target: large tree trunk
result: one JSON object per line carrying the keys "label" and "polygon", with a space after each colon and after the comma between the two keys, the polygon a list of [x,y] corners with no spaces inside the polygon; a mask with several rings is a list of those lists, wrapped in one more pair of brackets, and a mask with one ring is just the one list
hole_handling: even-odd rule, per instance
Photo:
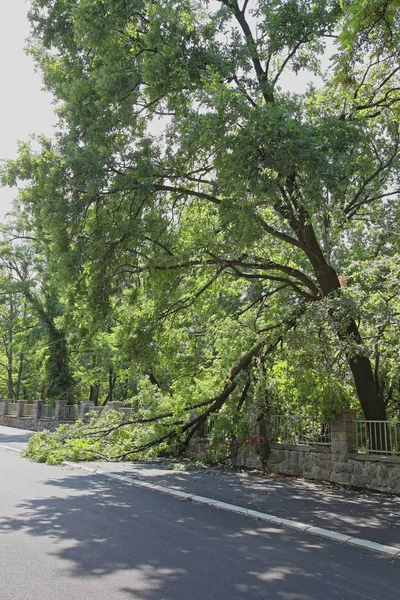
{"label": "large tree trunk", "polygon": [[6,352],[7,354],[7,372],[8,394],[8,399],[13,400],[13,320],[14,316],[13,305],[12,299],[10,297],[9,312],[9,320],[7,336]]}
{"label": "large tree trunk", "polygon": [[114,392],[115,384],[117,379],[117,375],[113,373],[113,369],[114,368],[110,367],[108,375],[108,392],[106,397],[103,403],[102,402],[103,407],[114,400]]}
{"label": "large tree trunk", "polygon": [[92,403],[96,406],[98,405],[100,389],[100,384],[95,384],[90,386],[89,402],[94,402]]}
{"label": "large tree trunk", "polygon": [[114,374],[113,369],[114,368],[110,367],[108,377],[108,402],[112,402],[114,398],[114,389],[116,381],[117,376]]}
{"label": "large tree trunk", "polygon": [[[298,219],[291,219],[291,225],[298,239],[302,244],[305,252],[312,266],[323,297],[327,297],[335,293],[340,293],[340,283],[336,271],[328,262],[318,242],[308,214],[300,208]],[[355,353],[348,351],[347,357],[359,400],[366,419],[371,420],[386,420],[386,408],[377,386],[371,362],[367,355],[361,351]],[[362,347],[363,343],[359,328],[353,318],[348,315],[342,315],[346,322],[345,327],[336,327],[336,331],[340,340],[349,344],[356,343],[358,347]],[[339,315],[333,314],[336,320]]]}
{"label": "large tree trunk", "polygon": [[26,299],[31,305],[35,311],[41,323],[47,327],[49,343],[48,345],[49,355],[47,362],[46,369],[47,380],[44,386],[43,398],[67,399],[68,404],[73,404],[72,390],[73,382],[69,368],[68,350],[64,331],[60,330],[56,327],[54,317],[48,307],[49,302],[52,298],[48,297],[43,304],[29,289],[25,289],[24,294]]}
{"label": "large tree trunk", "polygon": [[68,357],[68,353],[64,333],[53,326],[52,328],[49,328],[49,356],[47,366],[47,380],[45,398],[66,399],[69,404],[73,404],[72,391],[72,378],[69,370]]}
{"label": "large tree trunk", "polygon": [[20,397],[20,393],[21,385],[23,370],[24,358],[24,354],[20,352],[19,357],[19,364],[18,373],[15,392],[15,397],[16,401],[18,401]]}

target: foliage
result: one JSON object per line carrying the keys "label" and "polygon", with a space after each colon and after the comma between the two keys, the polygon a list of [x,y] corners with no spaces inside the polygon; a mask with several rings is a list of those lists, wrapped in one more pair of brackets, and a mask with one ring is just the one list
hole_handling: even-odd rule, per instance
{"label": "foliage", "polygon": [[[155,456],[166,453],[167,447],[161,443],[151,450],[136,451],[136,447],[145,446],[160,435],[162,428],[158,423],[150,423],[144,427],[143,424],[139,427],[126,421],[122,415],[115,411],[110,410],[100,417],[96,414],[89,415],[89,421],[84,423],[80,421],[70,425],[62,425],[54,432],[43,431],[34,434],[29,441],[23,455],[36,462],[45,462],[49,464],[59,464],[66,460],[77,461],[85,461],[98,459],[115,460],[134,458],[140,459],[144,456]],[[173,455],[169,447],[168,454]]]}
{"label": "foliage", "polygon": [[[50,271],[62,292],[62,322],[77,354],[71,359],[80,392],[109,378],[108,399],[114,388],[133,406],[143,407],[148,376],[156,396],[146,400],[154,417],[167,406],[178,422],[188,406],[205,404],[166,439],[174,446],[177,437],[185,444],[206,419],[213,419],[215,441],[239,434],[248,424],[253,404],[255,416],[273,401],[285,410],[306,410],[326,416],[357,400],[366,418],[383,419],[397,402],[397,377],[391,345],[396,337],[396,298],[389,295],[396,277],[394,268],[383,270],[379,284],[389,291],[381,302],[376,281],[376,264],[395,264],[399,244],[393,229],[398,221],[399,125],[399,18],[397,2],[269,1],[126,0],[95,2],[88,0],[32,0],[30,16],[33,27],[31,50],[57,103],[59,126],[56,140],[38,139],[39,149],[22,143],[18,160],[6,163],[2,180],[11,186],[22,182],[17,204],[51,259]],[[319,74],[322,82],[300,94],[285,88],[284,76]],[[330,68],[325,70],[327,39],[334,48]],[[356,276],[359,267],[369,280]]]}

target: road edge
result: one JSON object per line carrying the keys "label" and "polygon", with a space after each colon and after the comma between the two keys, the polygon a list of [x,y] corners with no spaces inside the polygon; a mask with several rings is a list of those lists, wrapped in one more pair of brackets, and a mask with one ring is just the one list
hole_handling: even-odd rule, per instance
{"label": "road edge", "polygon": [[258,520],[294,529],[351,546],[365,549],[383,554],[392,558],[400,558],[400,548],[386,545],[360,538],[355,537],[293,520],[279,517],[262,512],[219,501],[199,495],[193,494],[168,487],[143,481],[138,478],[130,477],[113,473],[108,473],[97,468],[93,468],[68,461],[63,461],[66,466],[80,469],[93,474],[101,475],[107,478],[123,482],[144,489],[148,489],[166,494],[185,500],[221,509],[230,512],[252,517]]}
{"label": "road edge", "polygon": [[[304,532],[354,547],[361,548],[382,554],[394,558],[400,559],[400,548],[393,547],[333,531],[297,521],[274,516],[266,513],[215,500],[205,497],[164,486],[143,481],[137,478],[130,477],[113,473],[108,473],[97,468],[93,468],[68,461],[63,461],[62,465],[82,470],[89,473],[99,475],[112,480],[116,480],[128,484],[144,489],[152,490],[173,496],[182,500],[190,501],[200,504],[209,506],[230,512],[247,516],[279,526],[287,527],[299,531]],[[0,448],[21,454],[23,450],[0,444]]]}

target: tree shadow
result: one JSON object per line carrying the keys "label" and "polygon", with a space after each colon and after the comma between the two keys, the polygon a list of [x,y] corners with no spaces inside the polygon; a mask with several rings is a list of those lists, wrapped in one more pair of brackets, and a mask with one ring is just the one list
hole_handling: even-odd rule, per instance
{"label": "tree shadow", "polygon": [[5,444],[17,442],[18,443],[22,443],[24,444],[28,442],[32,434],[25,434],[27,433],[21,434],[12,435],[7,435],[0,433],[0,444]]}
{"label": "tree shadow", "polygon": [[400,547],[400,498],[392,495],[375,492],[347,489],[330,483],[322,484],[304,480],[275,476],[265,477],[234,472],[216,468],[183,472],[165,468],[161,463],[138,463],[116,464],[104,463],[99,468],[122,475],[134,477],[160,485],[234,504],[243,507],[318,526],[356,537],[366,538],[377,542]]}
{"label": "tree shadow", "polygon": [[[96,475],[70,475],[45,481],[40,497],[25,500],[17,506],[18,512],[13,517],[0,519],[0,533],[7,536],[20,531],[25,535],[37,537],[43,549],[62,562],[69,577],[102,580],[114,576],[116,589],[112,600],[126,596],[141,600],[175,600],[264,598],[284,600],[320,600],[325,597],[327,587],[339,595],[345,588],[348,600],[359,598],[360,586],[354,596],[350,584],[352,580],[342,556],[355,550],[331,545],[317,538],[279,529],[248,518],[132,487],[116,482],[109,482]],[[394,572],[388,570],[385,579],[389,588],[385,591],[387,600],[397,597],[389,586]],[[385,563],[374,557],[368,558],[385,578]],[[365,559],[361,555],[352,559],[361,571]],[[368,590],[374,580],[363,579]]]}

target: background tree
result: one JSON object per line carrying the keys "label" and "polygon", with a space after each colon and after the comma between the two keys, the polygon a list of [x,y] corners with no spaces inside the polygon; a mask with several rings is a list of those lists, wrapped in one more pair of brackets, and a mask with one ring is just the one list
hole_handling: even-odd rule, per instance
{"label": "background tree", "polygon": [[[392,252],[384,222],[396,222],[398,193],[399,99],[398,37],[399,9],[396,2],[340,3],[326,0],[317,3],[223,0],[219,2],[122,0],[117,2],[39,0],[31,3],[32,51],[58,104],[60,127],[56,142],[42,141],[39,153],[22,145],[19,158],[6,166],[5,179],[10,185],[21,179],[28,183],[20,200],[35,226],[49,233],[52,250],[74,297],[84,297],[96,321],[111,314],[113,299],[125,294],[134,303],[140,298],[141,308],[132,307],[131,331],[125,321],[125,336],[148,340],[150,347],[171,330],[191,357],[199,321],[206,330],[196,357],[209,387],[223,386],[203,416],[219,410],[238,386],[236,378],[293,331],[315,318],[317,302],[330,336],[334,335],[366,418],[385,419],[387,407],[379,384],[383,362],[376,364],[353,286],[340,286],[365,242],[371,255],[383,257]],[[303,95],[282,89],[284,73],[321,73],[326,40],[336,40],[336,55],[320,89],[310,87]],[[185,430],[190,432],[199,425],[199,419]],[[382,30],[390,43],[381,44]],[[366,18],[372,8],[377,19]],[[168,352],[165,342],[158,352]]]}
{"label": "background tree", "polygon": [[[46,256],[48,248],[26,228],[28,223],[23,223],[22,213],[14,224],[3,228],[3,239],[0,251],[0,260],[7,277],[6,283],[10,300],[8,309],[9,325],[7,336],[6,352],[11,364],[14,332],[12,323],[15,319],[16,308],[14,299],[18,298],[23,307],[23,320],[27,320],[27,308],[30,316],[30,324],[25,328],[31,332],[25,339],[23,345],[25,349],[31,345],[36,335],[40,337],[39,345],[46,349],[43,367],[41,396],[45,398],[62,398],[72,400],[72,381],[68,363],[68,354],[66,336],[60,325],[60,318],[63,311],[60,299],[61,294],[54,281]],[[23,356],[27,352],[20,351],[20,374],[16,385],[19,389],[23,366]],[[12,363],[8,371],[12,372]],[[28,353],[32,356],[32,350]]]}

